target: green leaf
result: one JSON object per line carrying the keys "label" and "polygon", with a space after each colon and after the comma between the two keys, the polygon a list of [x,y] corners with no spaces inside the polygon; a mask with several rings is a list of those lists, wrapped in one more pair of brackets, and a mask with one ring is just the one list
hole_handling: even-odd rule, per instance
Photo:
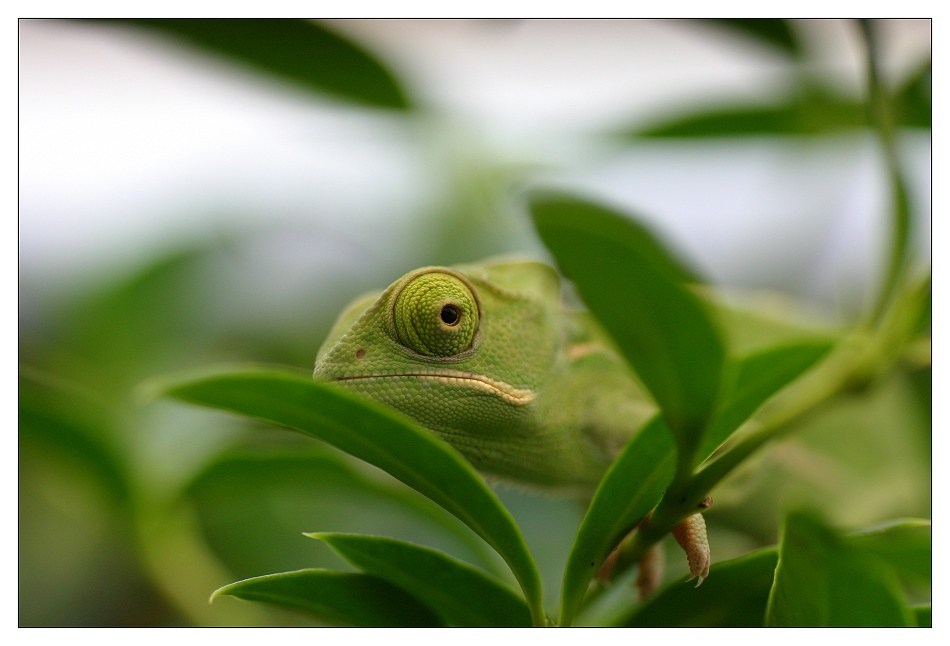
{"label": "green leaf", "polygon": [[932,575],[932,551],[931,524],[930,520],[911,519],[894,521],[848,536],[847,540],[848,544],[873,554],[887,562],[899,575],[914,582],[930,584]]}
{"label": "green leaf", "polygon": [[775,548],[766,548],[735,559],[714,564],[710,569],[709,577],[697,588],[694,581],[682,580],[668,587],[650,599],[633,614],[623,625],[630,627],[763,627],[766,608],[779,554]]}
{"label": "green leaf", "polygon": [[218,559],[238,578],[296,569],[302,566],[336,568],[340,560],[327,549],[315,555],[312,542],[299,539],[300,530],[380,534],[440,549],[497,574],[507,575],[507,568],[495,552],[459,520],[428,499],[389,478],[385,478],[328,445],[300,437],[301,442],[282,447],[250,446],[222,453],[191,482],[186,491],[188,506],[193,509],[202,534]]}
{"label": "green leaf", "polygon": [[932,64],[929,58],[916,72],[909,77],[895,94],[895,110],[898,124],[910,127],[932,129]]}
{"label": "green leaf", "polygon": [[184,401],[231,411],[294,429],[322,440],[385,471],[429,498],[463,521],[499,553],[512,570],[524,591],[536,623],[545,622],[542,606],[540,577],[535,563],[513,518],[468,462],[452,448],[398,413],[324,384],[318,384],[294,373],[259,369],[225,372],[157,384],[153,388]]}
{"label": "green leaf", "polygon": [[915,625],[918,627],[925,627],[929,628],[932,627],[932,610],[930,605],[924,606],[916,606],[912,608],[915,619]]}
{"label": "green leaf", "polygon": [[914,321],[912,325],[912,330],[914,334],[929,334],[932,327],[932,273],[928,272],[928,275],[919,284],[914,287],[913,292],[910,296],[910,307],[915,312]]}
{"label": "green leaf", "polygon": [[731,30],[735,30],[750,36],[755,39],[764,42],[793,56],[799,56],[802,52],[801,47],[787,19],[756,19],[722,18],[720,19],[707,19],[703,21],[724,26]]}
{"label": "green leaf", "polygon": [[20,442],[34,444],[78,463],[101,482],[115,503],[126,504],[131,500],[129,477],[120,455],[111,441],[110,435],[115,423],[115,413],[104,404],[67,383],[58,382],[49,376],[26,368],[20,368],[18,385],[18,417]]}
{"label": "green leaf", "polygon": [[432,611],[407,592],[378,577],[360,573],[347,573],[316,569],[308,569],[251,578],[224,586],[213,593],[212,600],[220,596],[231,596],[246,600],[266,603],[284,608],[301,611],[329,623],[365,627],[430,627],[443,625]]}
{"label": "green leaf", "polygon": [[602,480],[580,526],[565,569],[562,588],[559,625],[570,626],[584,599],[589,582],[612,550],[657,504],[673,477],[675,465],[674,447],[669,429],[661,416],[656,416],[625,446]]}
{"label": "green leaf", "polygon": [[537,230],[564,274],[574,282],[588,307],[609,333],[659,405],[673,433],[682,454],[691,455],[715,403],[724,361],[724,345],[703,304],[684,284],[689,274],[642,225],[608,208],[567,195],[548,193],[532,198],[531,209]]}
{"label": "green leaf", "polygon": [[827,354],[832,346],[831,342],[818,340],[780,346],[756,352],[739,359],[733,365],[735,379],[730,390],[726,394],[703,440],[697,461],[701,462],[710,455],[743,423],[774,394],[797,378]]}
{"label": "green leaf", "polygon": [[307,534],[324,542],[353,565],[368,573],[384,579],[422,600],[448,625],[464,627],[507,627],[530,626],[532,622],[529,610],[523,599],[509,588],[481,571],[435,550],[388,538],[350,534]]}
{"label": "green leaf", "polygon": [[738,106],[712,110],[700,114],[684,116],[678,119],[659,123],[630,134],[635,137],[654,138],[681,138],[783,135],[795,133],[797,129],[796,122],[797,113],[793,106]]}
{"label": "green leaf", "polygon": [[775,580],[769,598],[766,620],[767,626],[824,627],[854,627],[913,626],[913,617],[905,605],[895,574],[877,560],[860,549],[849,545],[833,531],[809,513],[795,512],[788,516],[783,534]]}
{"label": "green leaf", "polygon": [[402,110],[411,108],[406,93],[393,73],[379,59],[348,39],[319,23],[305,20],[269,19],[263,20],[241,19],[137,19],[122,21],[148,28],[179,39],[291,82],[307,90],[331,95],[366,106]]}
{"label": "green leaf", "polygon": [[[735,559],[714,564],[710,569],[710,575],[698,589],[692,581],[679,581],[661,591],[634,612],[622,625],[634,627],[729,627],[762,626],[778,557],[778,549],[770,546]],[[905,572],[918,579],[923,576],[930,580],[930,522],[925,520],[899,520],[844,536],[845,545],[872,553],[884,559],[899,572]]]}
{"label": "green leaf", "polygon": [[721,138],[747,136],[807,136],[868,127],[867,116],[862,103],[837,97],[818,87],[804,86],[799,93],[783,104],[753,106],[741,105],[718,107],[696,114],[663,119],[655,124],[629,130],[626,136],[638,138]]}

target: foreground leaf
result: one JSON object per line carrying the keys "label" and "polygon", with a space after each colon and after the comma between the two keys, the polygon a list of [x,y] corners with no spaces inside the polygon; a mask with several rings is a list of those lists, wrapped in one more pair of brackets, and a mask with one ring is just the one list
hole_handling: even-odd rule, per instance
{"label": "foreground leaf", "polygon": [[632,615],[623,625],[633,627],[762,627],[778,556],[776,548],[766,548],[735,559],[715,564],[710,569],[709,577],[698,589],[694,582],[682,580],[670,586],[649,600]]}
{"label": "foreground leaf", "polygon": [[565,569],[562,587],[559,625],[570,626],[584,599],[590,581],[610,552],[657,504],[673,476],[675,465],[675,453],[671,434],[662,417],[656,416],[627,444],[603,478],[580,526]]}
{"label": "foreground leaf", "polygon": [[915,583],[930,584],[932,575],[932,530],[930,520],[910,519],[890,522],[849,536],[847,540],[849,544],[874,555],[885,561],[903,578]]}
{"label": "foreground leaf", "polygon": [[307,534],[324,542],[345,559],[365,572],[382,578],[409,592],[426,603],[447,625],[463,627],[514,627],[531,625],[531,615],[523,599],[506,586],[475,568],[435,550],[388,538],[350,534]]}
{"label": "foreground leaf", "polygon": [[588,307],[609,333],[661,408],[681,452],[692,455],[716,399],[724,360],[724,345],[703,304],[684,284],[691,274],[643,226],[606,207],[563,194],[542,194],[532,199],[531,210],[538,232],[564,274],[574,282]]}
{"label": "foreground leaf", "polygon": [[832,346],[830,341],[811,341],[771,348],[748,355],[735,362],[735,380],[708,429],[697,457],[697,462],[701,462],[720,446],[728,437],[775,393],[798,377],[825,356]]}
{"label": "foreground leaf", "polygon": [[932,627],[932,608],[929,604],[925,606],[916,606],[912,609],[915,618],[916,626],[921,627]]}
{"label": "foreground leaf", "polygon": [[309,569],[251,578],[224,586],[213,593],[212,600],[220,596],[231,596],[246,600],[266,603],[288,609],[301,611],[327,623],[368,627],[427,627],[443,625],[432,611],[407,592],[378,577],[360,573],[346,573],[315,569]]}
{"label": "foreground leaf", "polygon": [[284,371],[256,369],[247,371],[218,373],[152,386],[161,392],[185,401],[230,411],[294,429],[322,440],[385,471],[429,498],[463,521],[503,557],[520,583],[531,608],[534,621],[540,625],[545,621],[541,601],[540,575],[514,519],[467,461],[452,448],[399,414],[325,384],[318,384],[306,377]]}
{"label": "foreground leaf", "polygon": [[314,21],[274,19],[260,20],[238,19],[137,19],[125,21],[175,37],[292,82],[308,90],[331,94],[350,101],[374,107],[404,110],[410,108],[405,92],[392,72],[370,53],[337,33]]}
{"label": "foreground leaf", "polygon": [[446,551],[461,559],[505,577],[509,572],[497,554],[465,525],[436,504],[390,478],[384,478],[326,444],[302,439],[302,443],[280,447],[250,446],[225,451],[213,460],[188,486],[185,494],[206,542],[223,565],[238,578],[310,567],[335,569],[340,561],[326,549],[315,555],[312,542],[300,539],[300,530],[380,534]]}
{"label": "foreground leaf", "polygon": [[[698,588],[690,581],[681,580],[669,586],[632,613],[622,625],[634,627],[727,627],[762,626],[778,559],[778,548],[768,547],[732,560],[715,564],[711,567],[709,578]],[[850,534],[842,539],[846,546],[869,552],[884,559],[897,570],[922,574],[926,562],[926,574],[929,581],[930,545],[930,522],[922,520],[899,520]]]}
{"label": "foreground leaf", "polygon": [[915,621],[905,605],[895,575],[878,561],[858,548],[848,545],[831,530],[810,514],[797,511],[787,518],[779,553],[779,560],[766,614],[766,625],[796,627],[854,627],[913,626]]}

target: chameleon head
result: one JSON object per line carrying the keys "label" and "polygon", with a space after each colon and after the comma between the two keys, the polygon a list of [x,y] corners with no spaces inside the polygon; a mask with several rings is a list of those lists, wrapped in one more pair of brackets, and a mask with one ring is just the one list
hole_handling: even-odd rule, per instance
{"label": "chameleon head", "polygon": [[489,437],[505,435],[529,409],[557,357],[559,281],[552,269],[540,263],[511,262],[465,268],[426,267],[406,274],[381,294],[359,298],[341,315],[318,354],[314,375],[316,380],[327,380],[401,411],[429,429],[452,436],[452,443],[462,450],[469,441],[476,451],[490,451]]}

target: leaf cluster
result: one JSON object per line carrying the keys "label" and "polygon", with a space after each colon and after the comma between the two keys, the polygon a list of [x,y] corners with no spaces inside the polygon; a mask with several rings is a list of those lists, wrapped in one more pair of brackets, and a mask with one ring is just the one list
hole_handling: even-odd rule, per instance
{"label": "leaf cluster", "polygon": [[[606,556],[637,526],[620,559],[629,567],[737,471],[754,468],[761,448],[796,431],[834,406],[893,378],[912,383],[930,415],[930,277],[921,277],[908,245],[911,227],[904,180],[893,146],[896,127],[930,128],[929,62],[891,92],[880,81],[871,26],[868,38],[871,122],[864,102],[844,99],[803,74],[783,105],[718,109],[619,132],[620,139],[814,135],[870,127],[880,138],[894,201],[886,274],[862,318],[846,329],[809,329],[784,320],[750,348],[750,330],[766,329],[765,316],[728,306],[691,266],[633,213],[563,189],[530,192],[523,199],[539,239],[630,365],[661,411],[632,438],[605,475],[558,567],[559,590],[550,590],[535,546],[501,494],[486,483],[456,451],[398,414],[316,383],[297,371],[252,365],[200,371],[150,382],[151,392],[237,414],[234,427],[212,433],[184,462],[143,474],[128,456],[154,448],[127,430],[151,423],[198,435],[218,417],[210,415],[181,428],[174,405],[141,416],[139,404],[115,396],[132,382],[192,360],[204,340],[186,311],[176,310],[174,296],[196,276],[207,249],[174,256],[72,313],[73,334],[68,371],[83,388],[51,378],[44,365],[20,371],[20,453],[27,466],[33,453],[54,454],[110,495],[105,510],[115,534],[134,544],[156,586],[195,623],[252,624],[274,622],[245,603],[213,617],[201,609],[209,591],[293,611],[323,624],[377,626],[567,626],[595,620],[606,596],[592,580]],[[778,543],[716,562],[702,588],[676,579],[643,604],[628,596],[599,623],[622,626],[928,626],[931,544],[929,521],[905,520],[849,534],[815,511],[785,509]],[[176,40],[320,96],[409,117],[426,109],[385,61],[320,23],[301,21],[134,20],[115,22]],[[704,25],[737,31],[793,61],[805,55],[794,24],[776,19]],[[278,443],[253,447],[262,427],[270,428]],[[233,451],[235,436],[252,447]],[[219,558],[210,558],[200,541],[209,543]],[[44,479],[27,468],[21,477]],[[247,508],[262,512],[249,523]]]}

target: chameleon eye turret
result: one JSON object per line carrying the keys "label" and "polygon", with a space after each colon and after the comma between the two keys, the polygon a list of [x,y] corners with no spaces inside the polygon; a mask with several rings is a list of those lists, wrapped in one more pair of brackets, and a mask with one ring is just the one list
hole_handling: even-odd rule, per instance
{"label": "chameleon eye turret", "polygon": [[419,275],[404,286],[396,298],[393,307],[393,319],[397,341],[418,354],[431,357],[450,357],[460,354],[472,346],[479,323],[479,311],[477,301],[468,286],[457,277],[441,272],[432,272]]}

